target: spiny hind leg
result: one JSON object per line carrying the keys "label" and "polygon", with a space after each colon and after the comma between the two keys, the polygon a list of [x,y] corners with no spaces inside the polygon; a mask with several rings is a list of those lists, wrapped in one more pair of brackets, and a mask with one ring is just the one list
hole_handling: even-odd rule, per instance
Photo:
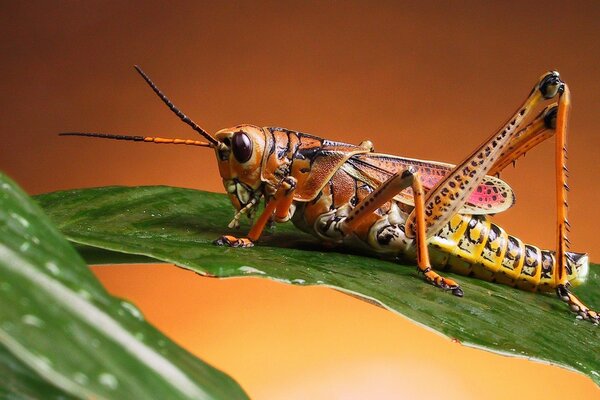
{"label": "spiny hind leg", "polygon": [[416,244],[417,262],[419,271],[423,273],[427,281],[436,286],[445,290],[450,290],[455,295],[463,297],[463,292],[458,283],[451,279],[447,278],[441,276],[432,269],[429,257],[429,253],[426,242],[424,219],[424,191],[418,174],[414,169],[410,168],[402,172],[397,173],[391,177],[354,207],[340,225],[340,230],[346,235],[352,233],[366,217],[370,215],[386,203],[392,200],[398,193],[411,186],[413,192],[416,214],[417,216],[415,221],[417,233],[415,243]]}
{"label": "spiny hind leg", "polygon": [[569,290],[568,273],[567,268],[568,256],[567,251],[570,246],[570,242],[567,237],[570,226],[567,219],[567,212],[568,208],[567,195],[569,188],[567,184],[567,148],[566,144],[567,130],[567,123],[570,106],[570,93],[569,88],[563,82],[559,89],[560,96],[556,118],[556,145],[555,149],[556,159],[555,165],[556,177],[556,189],[557,233],[556,265],[554,277],[558,297],[562,300],[568,303],[572,311],[578,314],[578,316],[584,319],[590,320],[595,323],[599,323],[599,317],[597,312],[591,310],[572,293]]}
{"label": "spiny hind leg", "polygon": [[595,323],[599,323],[599,314],[588,307],[569,290],[567,267],[567,253],[570,243],[567,236],[570,226],[567,219],[567,212],[568,208],[567,195],[569,188],[567,182],[567,148],[566,144],[567,130],[567,122],[570,105],[570,92],[568,86],[561,81],[556,74],[553,84],[558,96],[558,102],[548,106],[526,127],[517,133],[509,143],[506,150],[494,164],[488,174],[496,174],[515,161],[533,147],[556,134],[556,145],[555,152],[557,221],[558,229],[556,261],[554,271],[555,285],[558,297],[569,305],[570,309],[577,314],[579,318],[589,320]]}
{"label": "spiny hind leg", "polygon": [[[542,101],[554,98],[558,95],[562,83],[557,72],[552,71],[543,75],[536,84],[526,100],[500,130],[492,135],[459,164],[455,167],[428,192],[425,201],[425,221],[427,238],[434,235],[461,209],[477,186],[481,183],[497,161],[507,149],[510,143],[515,141],[519,133],[523,131],[522,125],[526,118]],[[408,218],[408,225],[411,226],[415,216],[414,210]],[[407,231],[407,235],[411,235],[415,232]]]}

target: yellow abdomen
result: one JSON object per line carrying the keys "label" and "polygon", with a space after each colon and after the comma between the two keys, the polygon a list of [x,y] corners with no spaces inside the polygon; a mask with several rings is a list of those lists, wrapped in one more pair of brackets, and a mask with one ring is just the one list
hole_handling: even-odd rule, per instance
{"label": "yellow abdomen", "polygon": [[[442,230],[428,241],[432,263],[438,269],[446,269],[464,275],[470,275],[487,280],[506,284],[533,291],[552,291],[555,287],[556,262],[554,252],[540,249],[534,245],[525,244],[519,239],[508,234],[500,227],[492,223],[484,216],[456,215]],[[588,269],[588,256],[580,253],[567,253],[567,264],[568,280],[576,286],[586,280]]]}

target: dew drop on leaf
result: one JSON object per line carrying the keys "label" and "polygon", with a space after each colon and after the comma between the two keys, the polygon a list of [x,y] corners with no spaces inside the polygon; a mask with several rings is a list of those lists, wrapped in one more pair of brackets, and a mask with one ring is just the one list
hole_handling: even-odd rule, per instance
{"label": "dew drop on leaf", "polygon": [[98,380],[101,384],[109,388],[115,390],[118,386],[118,382],[117,378],[113,375],[109,373],[103,373],[99,375]]}
{"label": "dew drop on leaf", "polygon": [[144,318],[143,318],[142,314],[139,309],[132,304],[128,302],[122,301],[121,303],[121,307],[138,320],[143,321]]}
{"label": "dew drop on leaf", "polygon": [[23,217],[22,216],[15,213],[10,213],[10,216],[19,222],[22,226],[26,228],[29,227],[29,222]]}
{"label": "dew drop on leaf", "polygon": [[49,261],[45,263],[45,267],[52,275],[56,276],[60,273],[60,269],[57,264],[51,261]]}
{"label": "dew drop on leaf", "polygon": [[34,315],[30,314],[26,314],[22,316],[21,321],[25,324],[31,326],[37,327],[41,327],[45,324],[44,323],[40,318]]}

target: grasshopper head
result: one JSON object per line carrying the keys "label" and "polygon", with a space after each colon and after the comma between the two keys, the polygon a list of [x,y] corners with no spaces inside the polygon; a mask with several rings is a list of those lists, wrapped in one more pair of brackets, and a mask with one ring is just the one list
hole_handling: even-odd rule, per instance
{"label": "grasshopper head", "polygon": [[221,130],[215,134],[215,138],[219,143],[215,148],[219,170],[227,193],[235,208],[239,210],[258,201],[262,194],[261,169],[266,141],[264,131],[259,127],[251,125],[240,125],[235,127]]}
{"label": "grasshopper head", "polygon": [[266,140],[265,132],[259,127],[251,125],[242,125],[219,131],[213,136],[199,126],[172,103],[143,71],[136,65],[136,70],[165,105],[185,123],[202,136],[208,142],[188,139],[174,139],[145,136],[132,136],[95,133],[67,132],[60,135],[96,137],[108,139],[168,144],[177,144],[190,145],[214,148],[217,158],[219,171],[228,194],[234,206],[239,211],[232,222],[235,226],[240,216],[245,213],[251,215],[263,194],[263,186],[261,178],[261,169]]}

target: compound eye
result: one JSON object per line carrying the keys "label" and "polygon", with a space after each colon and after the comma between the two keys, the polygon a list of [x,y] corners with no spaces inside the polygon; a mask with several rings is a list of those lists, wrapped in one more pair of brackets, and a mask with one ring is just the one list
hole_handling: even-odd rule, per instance
{"label": "compound eye", "polygon": [[251,158],[253,146],[252,147],[252,142],[246,134],[242,132],[237,132],[233,135],[232,142],[232,150],[235,157],[238,162],[243,163],[247,162]]}

